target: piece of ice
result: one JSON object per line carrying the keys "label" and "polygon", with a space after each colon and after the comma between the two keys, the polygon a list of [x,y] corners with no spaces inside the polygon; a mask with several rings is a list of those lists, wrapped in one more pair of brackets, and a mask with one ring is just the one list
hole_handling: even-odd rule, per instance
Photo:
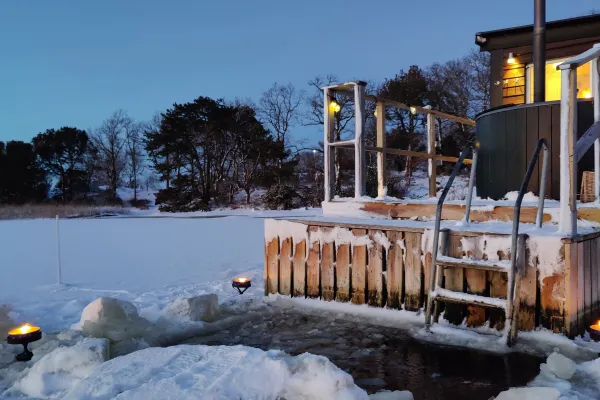
{"label": "piece of ice", "polygon": [[218,298],[216,294],[205,294],[190,298],[180,298],[169,304],[165,309],[165,314],[178,317],[186,317],[193,321],[200,321],[211,322],[216,320],[219,312]]}
{"label": "piece of ice", "polygon": [[369,395],[369,400],[414,400],[413,394],[409,391],[393,391],[383,390],[373,394]]}
{"label": "piece of ice", "polygon": [[567,380],[571,379],[576,370],[576,365],[574,361],[568,358],[557,352],[553,352],[548,358],[546,362],[546,365],[549,371],[550,371],[559,378]]}
{"label": "piece of ice", "polygon": [[500,393],[494,400],[559,400],[560,392],[556,388],[542,387],[524,387],[522,388],[513,388],[506,391]]}

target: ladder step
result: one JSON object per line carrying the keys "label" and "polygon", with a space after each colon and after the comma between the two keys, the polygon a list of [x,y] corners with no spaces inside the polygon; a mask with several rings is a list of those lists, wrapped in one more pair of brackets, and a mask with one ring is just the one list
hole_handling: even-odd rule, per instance
{"label": "ladder step", "polygon": [[502,298],[488,297],[453,291],[441,288],[437,288],[431,294],[434,300],[438,301],[480,306],[505,309],[507,308],[507,300]]}
{"label": "ladder step", "polygon": [[466,268],[500,272],[509,272],[511,264],[509,260],[495,261],[464,259],[445,256],[438,256],[436,264],[443,267]]}

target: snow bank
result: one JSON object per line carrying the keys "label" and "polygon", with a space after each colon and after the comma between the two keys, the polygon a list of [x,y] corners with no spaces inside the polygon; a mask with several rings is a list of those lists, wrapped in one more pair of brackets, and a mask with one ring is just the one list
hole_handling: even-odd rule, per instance
{"label": "snow bank", "polygon": [[109,399],[126,392],[129,400],[155,398],[198,399],[203,398],[218,399],[253,398],[274,399],[278,398],[349,399],[368,399],[367,393],[355,385],[350,375],[339,369],[324,357],[308,354],[292,357],[280,351],[265,351],[243,346],[197,346],[182,345],[174,347],[145,349],[104,363],[65,395],[63,399]]}
{"label": "snow bank", "polygon": [[59,398],[90,374],[103,362],[107,360],[109,351],[108,340],[87,338],[70,347],[59,347],[44,356],[27,371],[24,377],[15,383],[7,392],[14,395],[21,393],[31,397],[40,398]]}
{"label": "snow bank", "polygon": [[494,400],[559,400],[560,393],[556,388],[537,387],[527,388],[516,388],[505,391],[499,394]]}

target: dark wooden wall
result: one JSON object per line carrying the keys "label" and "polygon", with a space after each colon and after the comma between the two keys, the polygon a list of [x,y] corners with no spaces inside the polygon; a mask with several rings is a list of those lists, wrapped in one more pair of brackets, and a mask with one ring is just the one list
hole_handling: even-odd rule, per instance
{"label": "dark wooden wall", "polygon": [[[489,112],[478,117],[476,121],[476,133],[480,146],[476,180],[477,196],[484,198],[501,199],[507,192],[519,190],[537,142],[540,138],[545,138],[548,142],[550,154],[550,163],[546,191],[547,197],[558,200],[560,188],[560,104],[557,102],[518,106]],[[578,136],[582,136],[593,123],[593,102],[580,100],[578,104]],[[580,187],[582,171],[594,171],[593,151],[589,150],[578,164],[578,187]],[[542,154],[532,177],[528,189],[537,195],[539,191],[539,184]]]}

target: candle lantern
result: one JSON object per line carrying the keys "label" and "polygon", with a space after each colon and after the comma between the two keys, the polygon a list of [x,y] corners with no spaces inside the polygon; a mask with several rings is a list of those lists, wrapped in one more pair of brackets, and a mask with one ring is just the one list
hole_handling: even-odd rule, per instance
{"label": "candle lantern", "polygon": [[41,329],[39,327],[28,324],[25,324],[17,328],[13,329],[8,333],[7,342],[10,344],[19,344],[23,345],[24,351],[16,356],[16,361],[29,361],[33,357],[33,353],[27,349],[29,343],[37,341],[41,339],[42,335]]}
{"label": "candle lantern", "polygon": [[235,278],[232,283],[232,287],[238,291],[240,295],[244,293],[247,289],[251,287],[251,280],[247,278]]}

